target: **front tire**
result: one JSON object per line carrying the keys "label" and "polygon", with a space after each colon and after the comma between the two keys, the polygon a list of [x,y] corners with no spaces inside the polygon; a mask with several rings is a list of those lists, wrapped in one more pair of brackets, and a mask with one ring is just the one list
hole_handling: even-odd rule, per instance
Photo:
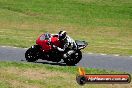
{"label": "front tire", "polygon": [[26,60],[29,62],[34,62],[38,60],[39,58],[39,51],[34,48],[30,48],[26,51],[25,56]]}
{"label": "front tire", "polygon": [[72,66],[73,66],[79,62],[82,58],[82,52],[79,50],[76,51],[76,52],[69,57],[64,59],[64,61],[67,65]]}

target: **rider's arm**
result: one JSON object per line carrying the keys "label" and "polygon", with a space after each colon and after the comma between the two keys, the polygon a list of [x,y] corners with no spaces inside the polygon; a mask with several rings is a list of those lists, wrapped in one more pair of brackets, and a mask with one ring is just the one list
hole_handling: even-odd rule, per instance
{"label": "rider's arm", "polygon": [[57,47],[57,50],[61,52],[65,52],[63,51],[66,50],[59,47]]}
{"label": "rider's arm", "polygon": [[66,50],[65,49],[68,47],[68,43],[64,43],[66,44],[62,47],[64,48],[57,47],[58,50],[62,52]]}
{"label": "rider's arm", "polygon": [[57,49],[57,50],[61,52],[66,51],[64,50],[68,47],[68,43],[65,43],[65,45],[63,45],[63,48],[61,48],[57,46],[53,45],[53,47]]}

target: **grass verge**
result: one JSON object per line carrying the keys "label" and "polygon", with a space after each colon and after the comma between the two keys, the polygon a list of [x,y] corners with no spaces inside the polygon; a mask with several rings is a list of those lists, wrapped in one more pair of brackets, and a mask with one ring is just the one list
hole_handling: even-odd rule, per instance
{"label": "grass verge", "polygon": [[[0,62],[0,87],[3,88],[63,88],[78,88],[83,86],[78,85],[76,82],[75,77],[76,79],[76,74],[78,74],[78,69],[77,67],[59,66],[43,65],[45,64],[30,63],[12,62]],[[128,84],[120,84],[122,85],[116,84],[87,84],[82,87],[84,88],[130,88],[132,87],[132,83]],[[99,74],[106,74],[115,73],[113,74],[124,73],[122,72],[118,72],[102,70],[90,68],[85,68],[87,73],[92,74],[90,73],[94,74],[98,73]]]}

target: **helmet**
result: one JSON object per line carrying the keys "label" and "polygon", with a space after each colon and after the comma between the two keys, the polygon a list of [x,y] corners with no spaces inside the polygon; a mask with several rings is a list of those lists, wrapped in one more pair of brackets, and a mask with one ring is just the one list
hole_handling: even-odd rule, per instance
{"label": "helmet", "polygon": [[60,31],[58,35],[59,36],[59,40],[63,40],[66,39],[66,33],[67,35],[66,31]]}

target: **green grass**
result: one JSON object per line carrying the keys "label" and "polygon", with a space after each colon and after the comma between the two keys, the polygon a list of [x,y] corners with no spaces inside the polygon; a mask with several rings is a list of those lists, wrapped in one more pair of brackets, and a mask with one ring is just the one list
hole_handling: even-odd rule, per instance
{"label": "green grass", "polygon": [[42,33],[47,32],[56,33],[62,28],[63,28],[67,31],[69,35],[75,39],[84,40],[88,41],[90,45],[85,50],[85,52],[104,53],[115,54],[128,55],[132,55],[132,29],[131,31],[132,25],[132,1],[130,0],[97,0],[43,0],[34,0],[30,1],[22,0],[0,0],[0,45],[7,45],[21,47],[29,47],[34,44],[35,44],[35,39]]}
{"label": "green grass", "polygon": [[[43,64],[31,63],[12,62],[11,62],[0,62],[0,87],[3,88],[63,88],[77,88],[81,87],[81,86],[77,84],[76,80],[76,76],[78,73],[78,67],[58,66],[52,66]],[[113,88],[117,87],[118,88],[128,88],[132,87],[132,86],[131,82],[130,84],[121,84],[123,85],[115,84],[104,84],[96,85],[98,84],[93,85],[93,84],[84,85],[83,88]],[[85,68],[86,72],[86,73],[91,74],[122,74],[125,72],[119,72],[109,71],[101,69]]]}

